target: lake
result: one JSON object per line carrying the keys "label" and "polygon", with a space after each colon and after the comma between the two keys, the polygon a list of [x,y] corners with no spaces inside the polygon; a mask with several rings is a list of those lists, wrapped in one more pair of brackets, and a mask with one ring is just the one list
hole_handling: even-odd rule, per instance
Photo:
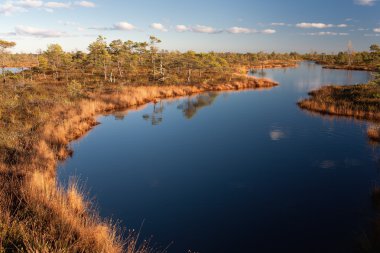
{"label": "lake", "polygon": [[[29,69],[27,68],[10,68],[6,67],[8,68],[4,68],[5,73],[6,72],[8,71],[12,73],[19,73],[23,71],[24,70]],[[2,74],[3,70],[4,69],[0,68],[0,74]]]}
{"label": "lake", "polygon": [[58,179],[63,185],[73,176],[78,177],[97,204],[101,215],[121,221],[121,225],[138,230],[143,222],[141,238],[151,238],[154,245],[162,249],[169,245],[168,252],[290,252],[353,252],[363,234],[369,231],[375,213],[371,199],[371,189],[379,178],[379,149],[368,141],[366,130],[368,123],[352,119],[317,115],[298,109],[296,102],[307,95],[308,91],[329,84],[354,84],[367,82],[371,76],[368,72],[322,69],[319,65],[304,61],[298,68],[278,69],[259,71],[256,75],[265,76],[279,82],[281,86],[266,90],[254,90],[234,92],[207,93],[196,96],[147,105],[139,109],[98,117],[100,124],[83,138],[71,144],[75,155],[61,165],[58,172]]}

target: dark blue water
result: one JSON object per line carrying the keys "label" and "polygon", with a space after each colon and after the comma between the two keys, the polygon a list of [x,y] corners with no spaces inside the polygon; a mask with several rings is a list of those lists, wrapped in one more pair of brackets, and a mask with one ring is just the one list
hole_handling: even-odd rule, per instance
{"label": "dark blue water", "polygon": [[369,144],[366,134],[367,123],[345,118],[322,117],[300,110],[296,104],[299,99],[306,96],[308,91],[329,83],[350,84],[367,82],[371,75],[367,72],[336,70],[324,70],[319,66],[312,63],[302,63],[299,68],[268,70],[260,74],[278,81],[280,86],[269,90],[219,93],[207,93],[200,96],[164,102],[156,105],[150,104],[140,110],[100,117],[101,125],[97,127],[84,138],[72,144],[75,154],[59,169],[59,180],[65,183],[72,174],[80,177],[97,201],[102,216],[121,220],[127,228],[139,228],[144,219],[143,237],[148,238],[153,234],[153,241],[164,248],[172,242],[169,252],[290,252],[353,252],[364,232],[368,231],[374,213],[370,196],[371,188],[378,178],[379,154],[377,148]]}

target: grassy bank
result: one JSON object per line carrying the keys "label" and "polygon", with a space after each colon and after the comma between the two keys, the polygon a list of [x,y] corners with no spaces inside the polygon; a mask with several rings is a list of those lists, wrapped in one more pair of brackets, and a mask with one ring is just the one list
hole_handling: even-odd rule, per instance
{"label": "grassy bank", "polygon": [[65,190],[56,183],[56,168],[58,161],[64,159],[72,153],[68,148],[69,142],[83,135],[96,124],[95,116],[105,112],[132,107],[167,98],[189,95],[202,92],[274,87],[278,84],[269,80],[243,77],[236,74],[228,84],[200,85],[176,85],[128,86],[112,84],[100,84],[84,85],[75,81],[53,85],[49,82],[25,84],[5,84],[2,88],[0,107],[1,126],[0,131],[0,182],[3,187],[0,190],[0,252],[151,252],[146,243],[142,243],[137,247],[136,239],[138,235],[131,233],[130,237],[123,236],[112,223],[99,217],[92,207],[92,203],[85,198],[86,195],[74,182]]}
{"label": "grassy bank", "polygon": [[373,141],[380,142],[380,128],[378,123],[380,120],[380,74],[378,73],[374,75],[375,78],[367,84],[343,86],[326,86],[309,93],[309,98],[299,101],[298,106],[303,109],[323,114],[336,115],[341,116],[352,117],[369,121],[374,122],[374,125],[370,126],[367,131],[369,138]]}
{"label": "grassy bank", "polygon": [[323,68],[328,69],[337,69],[350,70],[367,71],[375,71],[377,70],[377,66],[359,65],[348,65],[342,64],[344,65],[339,65],[323,64],[322,62]]}
{"label": "grassy bank", "polygon": [[342,51],[336,54],[332,54],[320,53],[314,52],[303,55],[304,60],[310,60],[322,65],[324,68],[331,69],[359,70],[370,71],[377,71],[379,67],[380,63],[380,46],[376,44],[371,45],[368,51],[356,52],[350,43],[346,51]]}
{"label": "grassy bank", "polygon": [[309,93],[310,97],[297,103],[301,108],[324,114],[346,116],[370,120],[380,120],[380,86],[371,84],[362,84],[364,85],[340,86],[329,86],[323,87],[318,90],[313,91]]}

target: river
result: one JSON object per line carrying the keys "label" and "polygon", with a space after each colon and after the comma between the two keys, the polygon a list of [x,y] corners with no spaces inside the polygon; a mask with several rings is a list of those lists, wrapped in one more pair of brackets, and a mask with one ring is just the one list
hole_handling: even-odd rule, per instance
{"label": "river", "polygon": [[71,144],[75,155],[60,166],[57,179],[65,185],[71,176],[77,176],[97,203],[101,216],[121,220],[121,225],[137,229],[143,224],[141,237],[149,239],[158,247],[163,248],[170,245],[168,252],[293,252],[353,252],[363,234],[369,232],[375,212],[371,200],[371,189],[379,178],[379,149],[368,141],[366,130],[368,123],[347,118],[323,116],[300,110],[295,103],[300,99],[307,96],[307,92],[327,84],[348,84],[365,83],[370,79],[370,73],[361,71],[327,70],[311,62],[302,62],[298,68],[260,70],[256,75],[269,77],[281,84],[273,89],[214,93],[207,93],[192,97],[164,101],[137,109],[99,117],[100,124],[83,138]]}

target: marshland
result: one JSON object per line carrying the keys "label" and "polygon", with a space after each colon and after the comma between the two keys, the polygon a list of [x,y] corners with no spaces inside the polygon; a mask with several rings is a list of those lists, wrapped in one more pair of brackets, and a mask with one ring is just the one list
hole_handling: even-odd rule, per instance
{"label": "marshland", "polygon": [[[331,1],[305,2],[272,0],[266,1],[199,1],[133,2],[111,0],[106,4],[99,1],[48,2],[44,0],[0,1],[0,252],[97,252],[101,253],[216,252],[380,252],[379,201],[380,197],[380,55],[378,17],[379,3],[373,0],[357,0]],[[315,13],[323,13],[324,21]]]}

